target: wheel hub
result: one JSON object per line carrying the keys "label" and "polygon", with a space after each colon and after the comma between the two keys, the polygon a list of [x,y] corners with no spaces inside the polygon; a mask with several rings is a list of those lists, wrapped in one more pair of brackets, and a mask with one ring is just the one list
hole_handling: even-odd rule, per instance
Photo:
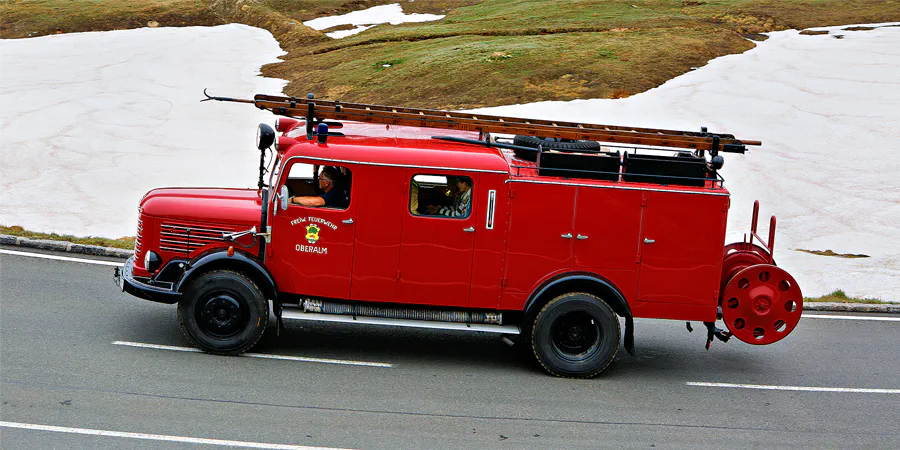
{"label": "wheel hub", "polygon": [[242,330],[246,321],[246,308],[241,308],[241,303],[233,297],[227,294],[220,294],[212,297],[207,300],[199,311],[199,318],[198,322],[205,331],[217,337],[226,337],[234,335]]}
{"label": "wheel hub", "polygon": [[767,314],[769,311],[771,306],[771,302],[769,298],[765,296],[758,296],[754,301],[754,308],[757,313],[761,315]]}
{"label": "wheel hub", "polygon": [[585,313],[569,313],[559,318],[552,328],[551,337],[553,346],[558,354],[566,359],[575,360],[586,358],[596,351],[600,344],[600,330],[593,318]]}

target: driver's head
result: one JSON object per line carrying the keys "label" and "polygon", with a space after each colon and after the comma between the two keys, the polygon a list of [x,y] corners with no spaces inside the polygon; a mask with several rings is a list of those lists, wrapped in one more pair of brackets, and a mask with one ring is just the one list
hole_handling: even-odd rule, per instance
{"label": "driver's head", "polygon": [[334,168],[329,166],[325,166],[321,172],[319,178],[319,187],[327,192],[329,190],[334,187],[337,181],[340,177],[340,173]]}

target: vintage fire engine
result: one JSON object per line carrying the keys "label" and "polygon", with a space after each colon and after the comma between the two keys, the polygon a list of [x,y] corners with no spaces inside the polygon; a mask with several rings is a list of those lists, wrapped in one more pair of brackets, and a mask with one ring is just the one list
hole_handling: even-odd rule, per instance
{"label": "vintage fire engine", "polygon": [[[621,341],[620,318],[624,321],[624,348],[634,355],[634,318],[657,318],[705,323],[707,349],[714,338],[726,341],[732,336],[751,344],[771,344],[787,336],[799,322],[803,298],[796,281],[773,260],[775,217],[765,240],[757,233],[758,202],[754,208],[749,240],[724,245],[729,196],[719,172],[726,152],[742,153],[761,142],[736,139],[733,135],[525,119],[300,98],[259,95],[250,100],[206,96],[210,100],[250,103],[279,115],[274,130],[264,123],[258,127],[259,181],[257,189],[165,188],[149,191],[140,202],[135,254],[114,276],[121,289],[140,298],[177,305],[179,323],[188,340],[208,353],[234,355],[247,351],[260,339],[273,313],[277,328],[287,319],[431,328],[516,335],[549,374],[568,377],[595,377],[614,359]],[[715,327],[720,318],[728,330]]]}

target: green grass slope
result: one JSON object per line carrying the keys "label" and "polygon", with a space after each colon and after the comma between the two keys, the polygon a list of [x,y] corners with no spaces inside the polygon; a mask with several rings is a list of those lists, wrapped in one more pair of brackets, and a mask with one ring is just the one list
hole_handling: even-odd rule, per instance
{"label": "green grass slope", "polygon": [[442,21],[379,26],[340,41],[327,38],[323,33],[303,26],[302,21],[393,2],[389,0],[137,0],[12,0],[0,5],[0,36],[10,38],[79,31],[158,26],[208,25],[237,22],[269,29],[288,52],[283,63],[265,66],[263,74],[290,80],[286,92],[295,96],[314,91],[318,96],[344,100],[426,107],[467,108],[546,100],[622,97],[648,90],[715,57],[744,51],[754,46],[746,37],[761,38],[759,33],[783,29],[870,22],[900,21],[900,1],[894,0],[709,0],[574,0],[554,2],[543,0],[442,0],[401,2],[406,12],[447,14]]}

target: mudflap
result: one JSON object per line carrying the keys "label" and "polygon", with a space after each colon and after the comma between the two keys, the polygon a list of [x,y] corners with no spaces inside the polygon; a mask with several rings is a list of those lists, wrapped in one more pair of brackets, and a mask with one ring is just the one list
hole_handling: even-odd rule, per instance
{"label": "mudflap", "polygon": [[634,335],[634,326],[633,317],[629,316],[626,316],[626,321],[624,339],[624,348],[631,356],[635,356]]}

